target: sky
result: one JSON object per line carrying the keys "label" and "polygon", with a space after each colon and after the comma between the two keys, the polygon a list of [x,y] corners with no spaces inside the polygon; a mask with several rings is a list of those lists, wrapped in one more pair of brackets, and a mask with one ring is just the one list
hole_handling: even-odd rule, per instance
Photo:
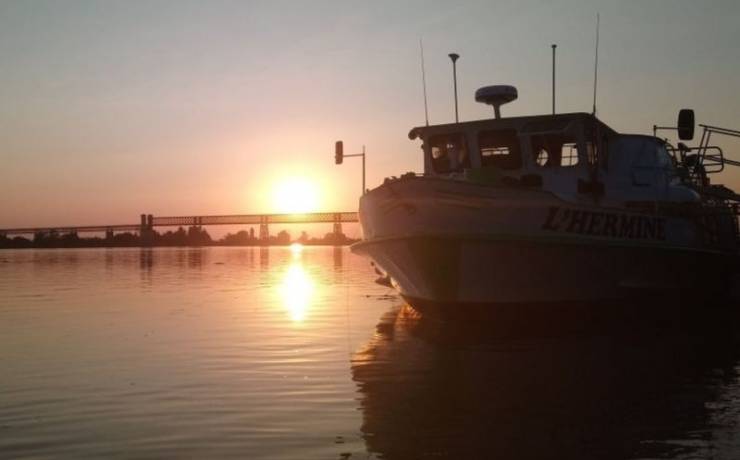
{"label": "sky", "polygon": [[[142,212],[161,216],[275,212],[276,184],[299,181],[316,184],[318,210],[355,211],[360,191],[361,164],[354,158],[337,167],[333,161],[334,140],[343,139],[346,153],[358,153],[366,145],[368,187],[376,186],[386,177],[423,169],[419,142],[407,140],[408,129],[425,123],[418,40],[424,41],[430,123],[454,121],[450,52],[459,52],[458,79],[461,121],[490,117],[490,107],[475,103],[473,93],[480,85],[511,84],[519,88],[519,100],[501,108],[505,116],[550,112],[551,43],[558,43],[557,111],[591,111],[596,13],[601,15],[597,116],[620,132],[651,133],[653,124],[672,124],[680,107],[694,108],[698,122],[740,129],[740,2],[732,1],[406,1],[64,1],[0,1],[0,227],[135,223]],[[729,157],[740,158],[740,143],[717,140]],[[740,170],[725,176],[729,185],[740,189]]]}

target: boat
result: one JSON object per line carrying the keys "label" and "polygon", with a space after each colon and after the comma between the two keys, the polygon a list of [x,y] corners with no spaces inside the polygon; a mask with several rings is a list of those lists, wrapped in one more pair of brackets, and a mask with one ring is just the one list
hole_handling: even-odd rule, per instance
{"label": "boat", "polygon": [[[740,195],[710,179],[728,166],[740,166],[740,162],[725,157],[722,148],[709,143],[713,133],[740,137],[740,131],[704,125],[699,144],[691,147],[684,143],[693,139],[696,128],[693,110],[681,109],[676,127],[653,127],[653,135],[619,133],[591,113],[563,113],[502,118],[499,106],[517,99],[518,91],[511,85],[486,86],[476,91],[476,101],[494,106],[494,118],[411,128],[409,139],[421,141],[425,171],[392,177],[362,195],[358,209],[363,239],[352,246],[352,252],[370,257],[377,269],[413,307],[421,311],[464,311],[481,307],[586,303],[646,298],[721,299],[731,291],[740,261]],[[678,133],[676,145],[656,134],[670,128]]]}

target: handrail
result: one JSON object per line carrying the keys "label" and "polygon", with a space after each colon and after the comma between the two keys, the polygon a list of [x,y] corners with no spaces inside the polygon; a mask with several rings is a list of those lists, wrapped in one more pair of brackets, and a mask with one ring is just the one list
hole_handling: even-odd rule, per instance
{"label": "handrail", "polygon": [[[705,158],[707,158],[707,151],[714,147],[709,145],[710,139],[712,134],[715,133],[732,137],[736,137],[740,138],[740,131],[727,128],[718,127],[710,125],[699,124],[703,129],[701,140],[698,147],[698,164],[703,166]],[[740,166],[740,161],[732,160],[726,160],[720,149],[720,156],[719,160],[712,156],[708,158],[720,163],[720,169],[711,172],[721,172],[724,168],[724,164],[729,164],[733,166]]]}
{"label": "handrail", "polygon": [[[705,189],[709,182],[705,175],[718,173],[723,171],[726,165],[740,167],[740,160],[726,159],[723,150],[718,146],[709,144],[713,133],[740,138],[740,130],[719,127],[711,125],[699,124],[703,129],[701,138],[697,147],[689,147],[682,145],[678,147],[674,147],[666,143],[666,149],[671,152],[675,161],[679,161],[688,173],[688,178],[694,185],[700,189]],[[692,158],[687,158],[688,152],[696,152]],[[676,159],[676,153],[680,155]]]}
{"label": "handrail", "polygon": [[740,131],[727,128],[725,128],[709,125],[699,124],[700,127],[711,130],[711,131],[730,136],[735,137],[740,137]]}

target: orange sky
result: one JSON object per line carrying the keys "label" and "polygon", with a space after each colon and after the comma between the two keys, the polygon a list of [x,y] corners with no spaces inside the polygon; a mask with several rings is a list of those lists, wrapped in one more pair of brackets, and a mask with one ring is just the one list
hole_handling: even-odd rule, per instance
{"label": "orange sky", "polygon": [[[599,117],[618,130],[649,133],[653,123],[672,123],[679,107],[694,107],[699,122],[740,128],[740,56],[737,51],[740,4],[732,1],[715,2],[663,1],[626,3],[581,1],[431,2],[155,2],[6,2],[0,5],[0,204],[0,227],[136,222],[140,213],[161,215],[275,212],[274,185],[290,176],[316,183],[320,210],[356,210],[361,163],[352,159],[339,168],[333,164],[333,141],[343,138],[347,154],[368,148],[368,186],[378,185],[384,177],[422,168],[419,146],[405,137],[410,127],[423,124],[418,48],[419,37],[424,37],[431,122],[449,122],[453,115],[449,51],[462,54],[458,64],[461,120],[489,117],[489,109],[473,102],[473,90],[485,84],[504,83],[517,85],[521,98],[503,110],[509,116],[548,112],[550,101],[550,43],[558,43],[558,111],[590,111],[595,13],[601,12]],[[740,188],[740,170],[726,176],[732,186]],[[728,155],[740,145],[722,141]]]}

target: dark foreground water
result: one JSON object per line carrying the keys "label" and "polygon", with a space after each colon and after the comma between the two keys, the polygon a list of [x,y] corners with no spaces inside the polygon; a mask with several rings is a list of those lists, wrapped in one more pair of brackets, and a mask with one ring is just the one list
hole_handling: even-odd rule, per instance
{"label": "dark foreground water", "polygon": [[278,459],[405,458],[740,458],[740,322],[730,314],[711,313],[709,320],[672,325],[628,325],[610,330],[561,331],[557,323],[536,333],[499,334],[484,324],[441,323],[418,315],[388,290],[375,284],[371,266],[344,248],[314,248],[292,251],[288,248],[126,249],[0,251],[0,458],[274,458]]}

